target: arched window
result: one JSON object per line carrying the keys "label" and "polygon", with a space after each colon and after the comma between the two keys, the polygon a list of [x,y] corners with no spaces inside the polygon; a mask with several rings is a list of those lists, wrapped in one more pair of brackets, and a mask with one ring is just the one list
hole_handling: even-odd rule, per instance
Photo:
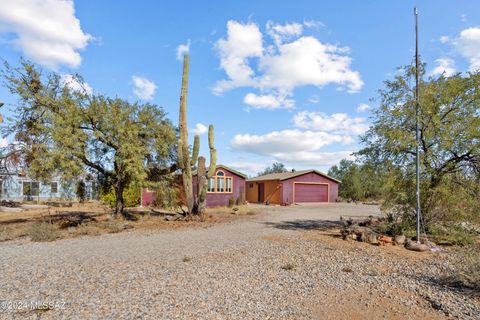
{"label": "arched window", "polygon": [[232,184],[233,186],[232,180],[233,182],[232,177],[230,177],[226,176],[225,172],[221,170],[217,171],[215,176],[211,177],[208,181],[207,192],[210,193],[232,193]]}

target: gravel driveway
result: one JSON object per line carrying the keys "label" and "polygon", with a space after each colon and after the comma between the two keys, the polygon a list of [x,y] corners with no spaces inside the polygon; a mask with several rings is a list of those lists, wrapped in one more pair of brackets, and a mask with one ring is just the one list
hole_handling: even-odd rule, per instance
{"label": "gravel driveway", "polygon": [[[287,207],[261,207],[261,214],[206,228],[194,228],[148,232],[133,231],[99,236],[61,240],[49,243],[34,243],[24,240],[0,243],[0,299],[3,307],[24,307],[19,310],[0,310],[0,319],[282,319],[407,319],[480,318],[480,305],[478,297],[447,289],[433,281],[432,277],[440,274],[445,267],[444,254],[429,254],[411,253],[401,248],[374,247],[361,243],[344,242],[327,231],[337,223],[340,215],[365,216],[379,214],[378,207],[345,203]],[[56,308],[47,311],[31,310],[31,303],[56,303]]]}

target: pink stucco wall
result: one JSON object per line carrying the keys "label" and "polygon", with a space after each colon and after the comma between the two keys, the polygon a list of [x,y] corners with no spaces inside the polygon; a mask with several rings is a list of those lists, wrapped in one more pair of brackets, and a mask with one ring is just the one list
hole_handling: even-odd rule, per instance
{"label": "pink stucco wall", "polygon": [[[245,199],[245,178],[242,177],[234,173],[223,167],[219,167],[216,171],[223,170],[221,171],[225,172],[226,177],[232,177],[232,193],[223,193],[219,194],[211,193],[207,193],[206,199],[206,203],[207,207],[224,206],[228,206],[230,197],[237,199],[243,191],[243,196]],[[193,177],[193,187],[196,192],[197,189],[197,182],[196,177]]]}
{"label": "pink stucco wall", "polygon": [[304,182],[329,183],[329,202],[336,202],[338,197],[338,188],[339,184],[335,181],[334,181],[316,173],[313,172],[286,180],[280,182],[282,186],[282,199],[283,203],[287,204],[291,204],[293,201],[293,182]]}
{"label": "pink stucco wall", "polygon": [[148,206],[154,202],[155,198],[155,192],[153,191],[149,191],[148,188],[142,188],[141,201],[141,206],[144,207]]}

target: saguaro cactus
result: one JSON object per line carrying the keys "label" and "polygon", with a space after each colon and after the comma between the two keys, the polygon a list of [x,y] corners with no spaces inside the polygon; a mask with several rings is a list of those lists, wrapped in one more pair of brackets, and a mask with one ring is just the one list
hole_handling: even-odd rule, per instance
{"label": "saguaro cactus", "polygon": [[[208,179],[212,177],[216,168],[216,152],[213,139],[214,131],[213,125],[209,126],[210,165],[207,172],[205,164],[206,160],[203,156],[198,157],[200,146],[200,138],[196,134],[194,138],[194,144],[191,157],[190,155],[188,141],[188,132],[186,118],[186,106],[188,82],[189,56],[184,54],[184,60],[182,80],[182,85],[180,101],[179,127],[180,135],[178,146],[178,166],[182,172],[183,187],[185,192],[188,210],[188,214],[201,214],[205,207],[205,203]],[[197,188],[196,196],[193,189],[192,176],[192,168],[197,162]]]}

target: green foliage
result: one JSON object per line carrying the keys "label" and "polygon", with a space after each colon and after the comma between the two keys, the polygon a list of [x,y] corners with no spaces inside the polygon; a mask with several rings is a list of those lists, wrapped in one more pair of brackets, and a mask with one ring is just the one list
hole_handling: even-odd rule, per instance
{"label": "green foliage", "polygon": [[[2,131],[4,135],[14,135],[22,155],[22,163],[28,170],[28,174],[36,179],[46,180],[54,174],[60,173],[66,178],[75,178],[88,171],[96,173],[107,183],[115,187],[120,195],[116,200],[115,213],[123,213],[122,189],[131,184],[142,184],[146,180],[150,170],[154,168],[165,167],[174,160],[174,152],[176,140],[176,130],[167,118],[164,110],[156,105],[133,103],[117,98],[111,98],[101,95],[88,95],[85,90],[72,89],[62,81],[61,76],[55,73],[47,73],[29,62],[23,61],[18,69],[6,64],[1,76],[10,92],[18,96],[19,100],[12,117]],[[73,80],[83,88],[84,84],[81,77],[75,76]]]}
{"label": "green foliage", "polygon": [[328,171],[328,175],[341,181],[339,189],[339,196],[345,199],[355,201],[361,201],[380,198],[382,194],[382,187],[384,178],[384,174],[380,172],[373,166],[368,164],[356,163],[354,161],[342,159],[339,164],[334,166]]}
{"label": "green foliage", "polygon": [[164,179],[156,183],[151,187],[156,191],[156,196],[154,204],[155,206],[167,209],[177,209],[181,207],[181,202],[179,197],[180,191],[181,186],[174,181],[174,177],[168,176]]}
{"label": "green foliage", "polygon": [[258,176],[260,176],[273,173],[281,173],[289,171],[286,169],[284,164],[279,162],[274,162],[272,165],[266,168],[261,172],[258,173]]}
{"label": "green foliage", "polygon": [[86,188],[85,183],[83,180],[79,180],[77,183],[76,189],[76,193],[77,197],[78,198],[80,202],[84,202],[86,197]]}
{"label": "green foliage", "polygon": [[[420,139],[421,191],[421,208],[424,221],[427,226],[438,221],[478,220],[480,213],[480,93],[480,73],[470,73],[462,75],[456,75],[446,78],[442,76],[420,83],[419,121]],[[357,154],[362,163],[369,163],[377,169],[385,173],[383,194],[385,199],[382,209],[387,212],[395,219],[401,219],[405,222],[414,222],[415,206],[415,110],[414,89],[410,85],[415,69],[407,66],[395,79],[386,81],[384,89],[380,90],[379,108],[374,111],[372,125],[367,133],[361,138],[365,147]]]}
{"label": "green foliage", "polygon": [[[125,207],[134,207],[139,205],[140,203],[141,192],[139,186],[127,186],[123,192],[124,202]],[[111,187],[106,190],[108,191],[103,191],[100,196],[100,201],[105,204],[109,205],[110,207],[114,208],[116,204],[116,191],[114,187]]]}

